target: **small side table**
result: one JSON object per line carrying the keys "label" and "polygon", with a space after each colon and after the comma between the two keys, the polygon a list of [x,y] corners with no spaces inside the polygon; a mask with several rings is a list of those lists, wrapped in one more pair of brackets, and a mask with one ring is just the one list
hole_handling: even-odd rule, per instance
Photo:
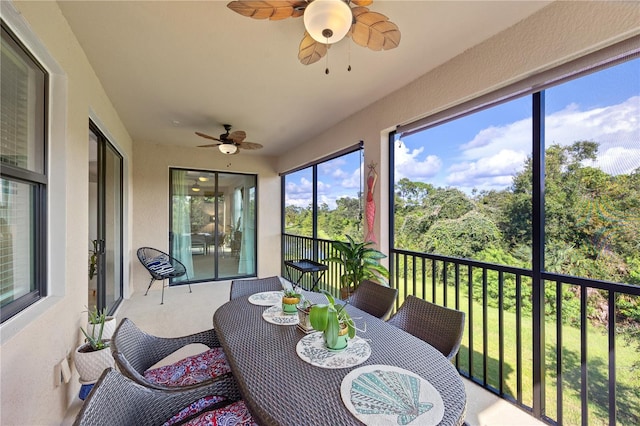
{"label": "small side table", "polygon": [[318,283],[328,268],[328,266],[308,259],[304,259],[296,261],[284,261],[288,279],[293,282],[291,275],[291,269],[297,270],[301,273],[295,283],[296,285],[302,287],[300,283],[303,277],[306,273],[310,273],[314,276],[311,291],[318,291]]}

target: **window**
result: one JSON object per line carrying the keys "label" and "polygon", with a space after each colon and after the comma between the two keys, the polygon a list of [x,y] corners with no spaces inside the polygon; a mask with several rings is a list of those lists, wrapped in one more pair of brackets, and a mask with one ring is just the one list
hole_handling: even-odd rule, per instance
{"label": "window", "polygon": [[[428,126],[403,136],[398,134],[394,143],[394,248],[431,253],[526,268],[532,268],[532,231],[536,223],[544,229],[545,271],[575,276],[625,283],[637,283],[638,218],[640,214],[640,160],[638,116],[640,112],[640,59],[636,58],[571,79],[539,91]],[[532,206],[534,154],[533,118],[539,116],[544,129],[542,143],[545,167],[544,188],[544,217],[535,217]],[[540,110],[536,110],[534,97],[542,99]]]}
{"label": "window", "polygon": [[527,160],[532,153],[531,118],[531,100],[527,97],[522,97],[430,128],[394,142],[395,172],[394,238],[396,247],[414,251],[496,262],[508,257],[519,266],[530,265],[531,239],[531,203],[530,182],[523,191],[520,184]]}
{"label": "window", "polygon": [[257,257],[257,233],[256,204],[257,176],[243,174],[170,168],[171,216],[171,254],[185,265],[187,272],[185,276],[170,280],[171,284],[228,279],[256,275]]}
{"label": "window", "polygon": [[0,183],[0,315],[3,322],[46,295],[46,191],[48,181],[46,171],[46,107],[47,73],[2,22],[1,64]]}
{"label": "window", "polygon": [[640,242],[640,126],[637,121],[640,116],[640,59],[635,59],[545,90],[545,162],[546,166],[545,189],[545,270],[552,272],[616,282],[640,284],[638,273],[640,262],[638,251]]}
{"label": "window", "polygon": [[358,146],[309,166],[289,173],[283,176],[284,223],[283,233],[300,236],[330,240],[345,240],[345,234],[349,234],[357,240],[361,239],[363,231],[362,216],[363,173],[362,156],[362,149]]}

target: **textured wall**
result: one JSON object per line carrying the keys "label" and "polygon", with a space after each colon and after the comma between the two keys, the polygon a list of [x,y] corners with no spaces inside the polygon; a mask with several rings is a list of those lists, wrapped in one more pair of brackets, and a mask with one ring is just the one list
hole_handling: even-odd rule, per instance
{"label": "textured wall", "polygon": [[[233,156],[225,156],[214,149],[184,148],[146,143],[136,141],[134,148],[135,167],[133,173],[134,198],[133,203],[134,224],[133,229],[133,247],[149,246],[158,248],[164,251],[168,250],[169,207],[169,168],[174,167],[218,171],[226,171],[258,175],[258,263],[257,275],[262,277],[280,274],[280,202],[273,197],[280,194],[280,179],[273,166],[274,161],[270,158],[241,153]],[[149,281],[149,275],[137,261],[132,263],[132,286],[135,291],[145,291]]]}
{"label": "textured wall", "polygon": [[[49,275],[48,280],[50,296],[2,324],[0,355],[1,368],[0,389],[1,398],[0,425],[23,425],[60,424],[69,405],[77,396],[80,386],[76,373],[69,384],[54,388],[54,366],[77,347],[81,341],[79,327],[86,320],[85,307],[87,303],[88,194],[88,119],[91,114],[107,126],[113,141],[118,144],[126,158],[130,159],[131,141],[78,43],[55,2],[19,2],[12,4],[2,0],[2,16],[12,25],[20,21],[23,28],[30,28],[35,36],[25,42],[31,48],[37,45],[36,54],[46,51],[57,62],[59,78],[54,87],[55,93],[51,100],[54,119],[51,124],[50,181]],[[56,119],[62,110],[67,118]]]}

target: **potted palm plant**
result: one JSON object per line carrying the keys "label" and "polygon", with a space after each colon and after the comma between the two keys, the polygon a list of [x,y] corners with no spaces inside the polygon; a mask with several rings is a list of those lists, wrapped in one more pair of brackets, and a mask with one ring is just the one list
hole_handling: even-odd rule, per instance
{"label": "potted palm plant", "polygon": [[336,304],[335,300],[331,294],[325,290],[322,290],[329,303],[313,305],[310,310],[309,319],[311,326],[318,331],[323,332],[326,346],[330,350],[339,351],[347,348],[348,343],[348,339],[355,337],[356,331],[355,323],[345,308],[344,304]]}
{"label": "potted palm plant", "polygon": [[371,247],[372,242],[367,242],[357,243],[350,235],[346,235],[348,242],[336,241],[332,241],[332,249],[339,255],[326,258],[324,261],[331,263],[336,263],[341,265],[343,269],[343,273],[340,278],[341,282],[341,286],[340,295],[342,299],[347,299],[348,297],[362,281],[366,279],[386,285],[389,274],[388,269],[379,263],[380,259],[386,258],[386,255],[376,249]]}
{"label": "potted palm plant", "polygon": [[105,324],[112,321],[115,326],[115,318],[106,316],[106,310],[98,311],[95,306],[92,310],[88,311],[88,325],[86,330],[81,327],[81,331],[85,338],[82,344],[76,348],[74,356],[74,362],[77,370],[80,376],[80,382],[84,385],[95,383],[106,368],[114,367],[114,362],[109,345],[110,340],[105,337]]}

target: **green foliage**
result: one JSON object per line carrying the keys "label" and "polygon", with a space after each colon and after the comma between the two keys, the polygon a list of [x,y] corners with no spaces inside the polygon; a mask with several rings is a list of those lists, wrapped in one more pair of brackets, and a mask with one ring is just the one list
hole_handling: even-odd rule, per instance
{"label": "green foliage", "polygon": [[501,239],[500,231],[494,223],[486,217],[476,212],[468,212],[462,217],[455,219],[438,220],[426,233],[424,251],[426,252],[443,254],[456,257],[471,258],[484,249],[484,248],[494,246],[500,243]]}
{"label": "green foliage", "polygon": [[327,262],[340,264],[343,268],[343,274],[341,277],[341,284],[345,287],[356,288],[364,279],[385,283],[389,276],[389,272],[386,267],[380,264],[379,260],[387,256],[376,249],[369,247],[374,244],[370,242],[358,243],[349,235],[346,235],[348,242],[336,241],[332,241],[332,249],[339,254],[322,260]]}
{"label": "green foliage", "polygon": [[91,246],[89,250],[89,280],[93,279],[97,271],[97,264],[98,244],[98,240],[91,240]]}
{"label": "green foliage", "polygon": [[[553,145],[547,148],[545,158],[545,270],[556,273],[640,285],[640,263],[637,254],[640,250],[640,168],[629,174],[610,175],[590,165],[590,161],[597,158],[598,144],[591,141],[578,141],[569,146]],[[422,200],[411,198],[411,203],[407,202],[412,187],[409,181],[396,186],[396,201],[401,200],[400,208],[394,212],[396,247],[419,252],[430,252],[525,268],[531,268],[532,235],[532,161],[528,158],[522,171],[514,176],[511,187],[502,191],[473,192],[473,198],[462,201],[457,190],[430,187],[421,194]],[[579,319],[579,291],[564,285],[562,296],[562,322],[573,323]],[[588,295],[587,316],[595,322],[605,322],[603,310],[606,302],[601,291],[593,290]],[[640,320],[636,307],[640,305],[640,298],[622,298],[618,314],[623,319]],[[515,309],[515,285],[513,277],[505,274],[502,289],[506,309]],[[556,289],[552,282],[545,285],[545,306],[548,315],[556,315]],[[489,272],[487,279],[488,304],[497,307],[498,277]],[[522,286],[521,305],[525,313],[530,310],[530,286]],[[475,299],[482,296],[482,277],[473,275],[473,291]],[[447,271],[449,281],[454,279],[451,271]],[[422,205],[421,209],[406,206]]]}
{"label": "green foliage", "polygon": [[89,326],[88,326],[90,333],[81,327],[81,330],[85,337],[85,339],[93,351],[101,350],[109,346],[109,342],[102,339],[102,336],[106,319],[106,310],[98,311],[95,305],[92,310],[87,310],[88,314],[88,320]]}
{"label": "green foliage", "polygon": [[338,338],[338,334],[342,323],[348,328],[349,339],[355,337],[356,331],[355,323],[346,310],[344,304],[336,304],[335,300],[331,294],[325,290],[321,290],[329,302],[326,304],[317,304],[312,306],[309,315],[310,322],[313,328],[318,331],[324,332],[327,344],[332,347],[336,345]]}

